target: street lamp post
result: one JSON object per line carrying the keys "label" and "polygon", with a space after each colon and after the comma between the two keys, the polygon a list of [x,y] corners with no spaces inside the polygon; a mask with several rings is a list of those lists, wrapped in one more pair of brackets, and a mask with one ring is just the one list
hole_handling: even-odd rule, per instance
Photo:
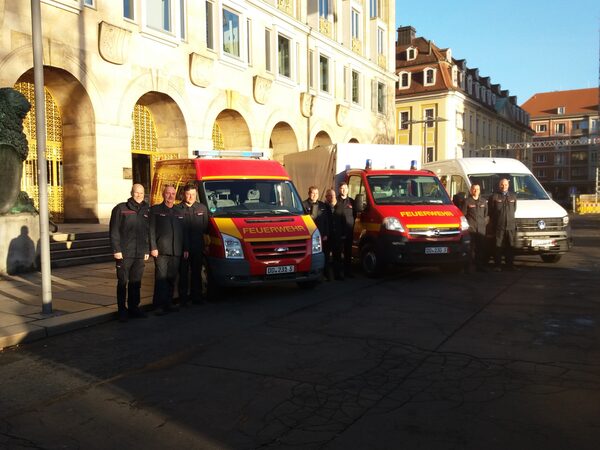
{"label": "street lamp post", "polygon": [[[422,163],[431,162],[427,161],[426,148],[426,137],[428,125],[430,124],[448,121],[449,120],[438,116],[434,117],[429,117],[431,118],[426,117],[421,120],[409,120],[401,122],[401,125],[407,125],[422,124],[423,132],[422,147],[423,145],[422,156]],[[432,161],[434,159],[432,155]]]}

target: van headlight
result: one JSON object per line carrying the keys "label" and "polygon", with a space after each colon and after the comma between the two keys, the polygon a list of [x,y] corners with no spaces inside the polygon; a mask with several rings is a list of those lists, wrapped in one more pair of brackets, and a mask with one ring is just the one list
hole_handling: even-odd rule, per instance
{"label": "van headlight", "polygon": [[399,219],[395,217],[388,217],[384,218],[382,223],[386,230],[392,231],[405,232],[405,230],[402,225]]}
{"label": "van headlight", "polygon": [[569,224],[569,220],[570,220],[568,215],[562,218],[563,226],[567,226]]}
{"label": "van headlight", "polygon": [[315,231],[312,236],[312,254],[322,253],[322,243],[321,236],[319,230],[315,230]]}
{"label": "van headlight", "polygon": [[467,231],[469,228],[469,224],[465,216],[461,215],[460,219],[460,223],[461,231]]}
{"label": "van headlight", "polygon": [[224,246],[225,258],[232,259],[243,259],[244,257],[241,241],[233,236],[222,234],[223,244]]}

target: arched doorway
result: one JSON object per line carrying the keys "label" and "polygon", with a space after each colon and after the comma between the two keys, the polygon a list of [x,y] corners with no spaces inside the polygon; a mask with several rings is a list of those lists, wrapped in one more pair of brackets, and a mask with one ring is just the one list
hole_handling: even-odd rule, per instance
{"label": "arched doorway", "polygon": [[251,135],[247,124],[244,118],[236,111],[227,109],[220,112],[215,121],[213,128],[213,147],[216,149],[248,149],[252,147]]}
{"label": "arched doorway", "polygon": [[141,97],[136,104],[132,112],[132,134],[131,143],[132,165],[132,181],[143,185],[149,195],[155,164],[160,160],[181,158],[187,154],[187,135],[184,118],[176,103],[167,95],[156,92],[150,92]]}
{"label": "arched doorway", "polygon": [[349,143],[354,143],[358,144],[359,143],[358,139],[355,138],[351,138],[349,141]]}
{"label": "arched doorway", "polygon": [[324,131],[320,131],[315,137],[313,143],[312,148],[319,146],[323,146],[330,145],[333,143],[328,133]]}
{"label": "arched doorway", "polygon": [[272,155],[273,159],[283,164],[284,155],[298,152],[298,146],[295,134],[290,125],[284,122],[280,122],[275,125],[271,134],[270,143],[270,148],[272,148]]}
{"label": "arched doorway", "polygon": [[[64,222],[63,167],[63,135],[61,115],[57,104],[48,89],[44,88],[45,100],[46,132],[46,150],[45,155],[47,163],[48,193],[48,207],[51,218],[54,222],[60,223]],[[19,82],[13,87],[23,94],[31,104],[31,109],[23,121],[24,131],[28,140],[29,151],[23,166],[23,171],[21,185],[21,190],[25,191],[34,202],[35,207],[39,208],[38,166],[36,132],[35,113],[36,108],[35,99],[34,84],[27,82]]]}

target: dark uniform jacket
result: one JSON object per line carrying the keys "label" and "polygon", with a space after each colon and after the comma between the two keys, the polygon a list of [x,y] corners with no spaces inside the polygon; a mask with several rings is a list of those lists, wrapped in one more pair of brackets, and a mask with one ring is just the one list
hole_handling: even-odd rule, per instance
{"label": "dark uniform jacket", "polygon": [[355,216],[354,215],[354,200],[347,196],[345,200],[338,197],[336,205],[334,209],[334,215],[341,216],[342,226],[341,234],[340,236],[344,238],[348,237],[352,237]]}
{"label": "dark uniform jacket", "polygon": [[342,240],[342,231],[344,227],[343,216],[335,213],[337,205],[332,205],[328,203],[324,203],[326,209],[327,221],[327,232],[328,240],[332,245],[339,244]]}
{"label": "dark uniform jacket", "polygon": [[462,212],[469,224],[469,229],[470,233],[476,233],[482,235],[486,235],[486,218],[488,215],[488,202],[481,197],[476,200],[470,195],[462,201]]}
{"label": "dark uniform jacket", "polygon": [[328,236],[330,215],[329,215],[327,210],[327,206],[324,202],[318,201],[314,203],[311,202],[310,199],[305,199],[302,203],[305,212],[311,216],[320,232],[322,238],[326,237]]}
{"label": "dark uniform jacket", "polygon": [[188,244],[189,244],[189,251],[195,253],[201,253],[204,248],[204,235],[206,234],[208,227],[208,208],[203,204],[197,201],[189,207],[185,202],[181,202],[178,206],[183,212]]}
{"label": "dark uniform jacket", "polygon": [[144,201],[138,204],[132,197],[126,202],[120,203],[113,208],[110,220],[109,231],[112,253],[122,253],[124,258],[142,258],[150,253],[149,242],[149,205]]}
{"label": "dark uniform jacket", "polygon": [[150,250],[158,250],[159,255],[181,256],[184,251],[188,251],[188,244],[185,226],[185,222],[183,210],[177,207],[168,208],[164,203],[152,206],[150,210]]}
{"label": "dark uniform jacket", "polygon": [[516,231],[516,224],[515,213],[517,205],[517,199],[515,193],[508,191],[505,196],[503,193],[495,193],[488,199],[488,208],[492,229],[497,233],[507,231]]}

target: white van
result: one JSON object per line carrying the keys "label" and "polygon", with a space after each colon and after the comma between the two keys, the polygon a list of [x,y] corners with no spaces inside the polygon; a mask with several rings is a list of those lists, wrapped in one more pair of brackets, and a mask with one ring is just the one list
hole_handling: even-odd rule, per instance
{"label": "white van", "polygon": [[550,263],[559,261],[560,257],[570,249],[572,242],[568,212],[551,198],[531,172],[522,162],[511,158],[494,158],[474,157],[440,161],[424,164],[423,169],[431,170],[438,176],[452,198],[464,198],[468,193],[472,183],[477,182],[481,187],[481,195],[486,199],[495,191],[501,178],[506,178],[510,181],[509,189],[517,194],[517,207],[516,211],[517,231],[515,253],[520,254],[539,254],[544,262]]}

